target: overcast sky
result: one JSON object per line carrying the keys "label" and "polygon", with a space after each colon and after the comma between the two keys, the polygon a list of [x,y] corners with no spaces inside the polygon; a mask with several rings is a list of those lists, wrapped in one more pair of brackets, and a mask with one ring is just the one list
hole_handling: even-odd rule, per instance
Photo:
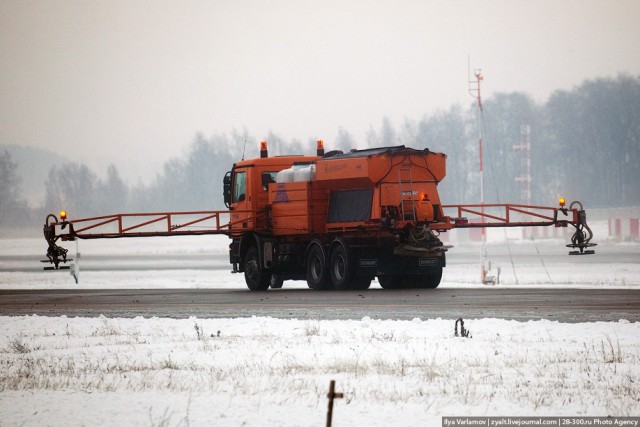
{"label": "overcast sky", "polygon": [[182,155],[198,131],[206,135],[245,128],[257,138],[264,138],[270,130],[286,138],[324,138],[329,146],[341,126],[361,142],[369,126],[379,127],[385,115],[398,127],[405,118],[418,119],[434,111],[472,102],[467,92],[467,62],[470,55],[472,67],[483,68],[485,97],[497,92],[525,91],[541,103],[556,89],[570,89],[589,78],[614,77],[620,73],[640,75],[640,0],[432,1],[428,0],[358,1],[174,1],[0,0],[0,142],[49,148],[89,165],[103,175],[107,163],[115,162],[129,179],[157,170],[167,158]]}

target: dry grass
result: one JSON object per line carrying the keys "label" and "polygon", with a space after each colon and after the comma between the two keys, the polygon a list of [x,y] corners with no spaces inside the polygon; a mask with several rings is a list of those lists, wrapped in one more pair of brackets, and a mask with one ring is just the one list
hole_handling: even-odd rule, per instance
{"label": "dry grass", "polygon": [[[561,408],[565,405],[587,409],[596,402],[606,402],[606,410],[616,414],[632,414],[640,399],[639,355],[636,348],[630,348],[608,335],[566,343],[539,335],[534,337],[518,336],[507,337],[476,331],[473,341],[453,338],[448,331],[435,341],[402,330],[369,328],[331,331],[321,322],[305,322],[298,331],[275,333],[262,324],[246,335],[221,334],[214,325],[199,322],[191,323],[190,329],[164,330],[126,328],[116,321],[103,319],[90,333],[80,333],[78,328],[65,328],[68,333],[56,335],[49,330],[22,332],[7,339],[0,357],[0,391],[21,390],[145,391],[150,390],[226,393],[234,395],[272,395],[284,402],[292,400],[316,403],[323,402],[328,378],[339,377],[349,402],[360,399],[394,402],[413,402],[430,406],[435,404],[490,405],[492,401],[512,401],[536,411],[545,408]],[[150,420],[152,425],[167,425],[171,420],[171,412]],[[204,328],[219,332],[208,334]]]}

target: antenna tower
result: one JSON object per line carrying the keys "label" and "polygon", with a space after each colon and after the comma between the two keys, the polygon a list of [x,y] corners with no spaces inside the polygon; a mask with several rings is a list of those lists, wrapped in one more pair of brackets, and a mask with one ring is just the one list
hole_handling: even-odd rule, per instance
{"label": "antenna tower", "polygon": [[[485,223],[484,210],[484,188],[483,165],[483,112],[481,92],[481,83],[483,80],[482,69],[474,69],[474,73],[475,80],[471,79],[470,57],[468,63],[468,91],[471,96],[477,100],[477,114],[478,143],[479,159],[480,181],[480,186],[481,218],[481,222]],[[481,264],[481,283],[485,283],[487,273],[486,262],[486,227],[481,227],[482,237]]]}
{"label": "antenna tower", "polygon": [[[521,187],[521,196],[522,202],[526,205],[531,205],[531,139],[530,141],[531,128],[527,120],[521,126],[520,130],[521,138],[520,143],[513,145],[513,149],[522,153],[522,174],[514,179],[519,183]],[[523,237],[527,237],[530,231],[528,228],[523,228]]]}

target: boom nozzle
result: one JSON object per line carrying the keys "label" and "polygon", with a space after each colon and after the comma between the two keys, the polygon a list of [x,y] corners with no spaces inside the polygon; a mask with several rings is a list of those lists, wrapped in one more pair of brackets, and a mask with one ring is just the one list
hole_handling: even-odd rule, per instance
{"label": "boom nozzle", "polygon": [[[48,247],[46,255],[48,259],[46,260],[42,260],[42,262],[53,264],[53,267],[45,267],[45,270],[69,269],[69,266],[60,266],[59,263],[66,263],[72,259],[67,259],[68,250],[57,245],[56,242],[59,238],[55,232],[55,226],[58,222],[57,216],[49,214],[46,218],[43,228],[43,232],[45,239],[48,243]],[[63,225],[66,225],[66,212],[64,212],[64,218]]]}
{"label": "boom nozzle", "polygon": [[576,230],[571,238],[571,243],[566,245],[568,248],[578,249],[568,253],[571,255],[582,255],[595,254],[595,250],[590,250],[586,248],[595,247],[597,243],[591,243],[590,241],[593,237],[593,233],[587,224],[586,217],[586,213],[582,205],[579,201],[575,201],[570,204],[570,209],[574,209],[574,205],[578,205],[577,216],[577,220],[575,224],[572,224]]}

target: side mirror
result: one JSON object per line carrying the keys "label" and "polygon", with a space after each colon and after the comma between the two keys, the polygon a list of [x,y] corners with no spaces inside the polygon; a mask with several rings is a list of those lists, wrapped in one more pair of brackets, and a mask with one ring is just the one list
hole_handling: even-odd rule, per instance
{"label": "side mirror", "polygon": [[231,184],[232,180],[231,175],[231,171],[230,171],[225,174],[225,175],[223,179],[223,193],[224,203],[227,208],[230,208],[231,202]]}

